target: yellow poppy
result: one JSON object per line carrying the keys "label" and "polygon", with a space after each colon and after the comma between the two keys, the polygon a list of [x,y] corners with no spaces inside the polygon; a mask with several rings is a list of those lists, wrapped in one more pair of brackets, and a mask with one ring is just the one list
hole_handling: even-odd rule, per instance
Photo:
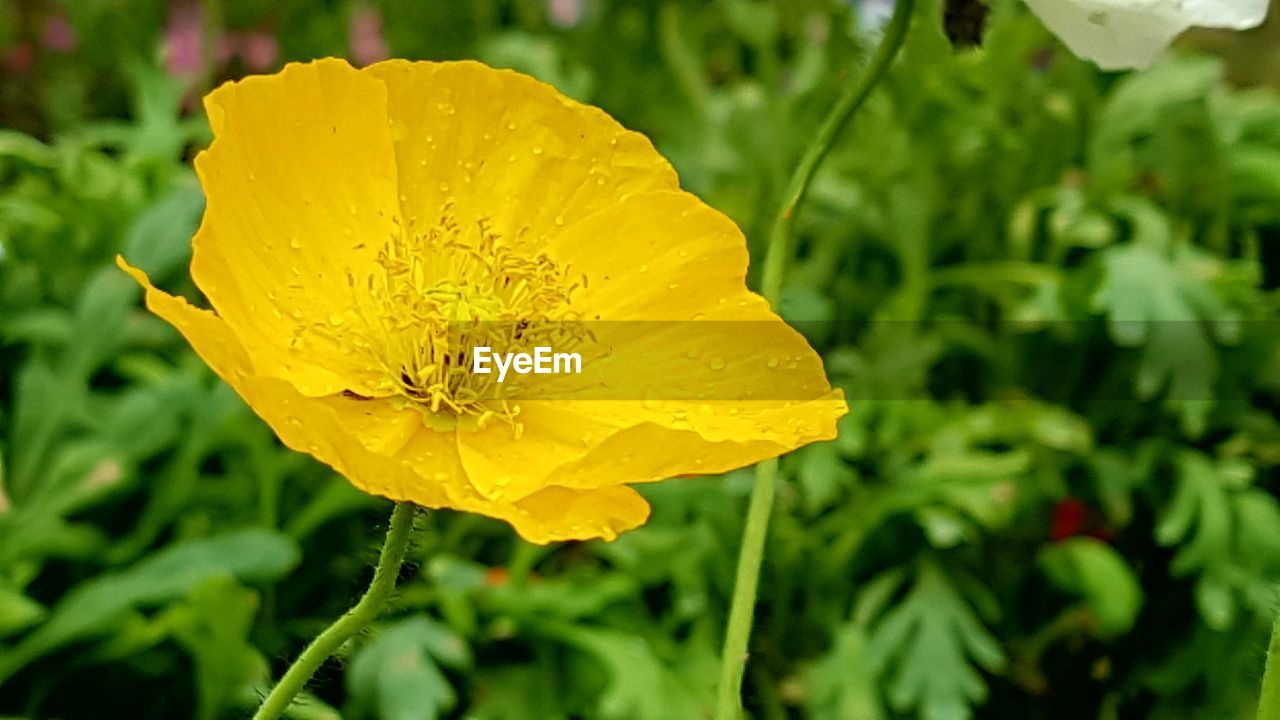
{"label": "yellow poppy", "polygon": [[[154,288],[141,271],[119,262],[146,289],[146,307],[172,324],[292,449],[312,454],[368,493],[436,508],[454,508],[503,519],[532,542],[614,536],[647,520],[649,505],[627,484],[729,471],[835,435],[836,420],[847,410],[840,390],[831,390],[815,351],[744,285],[748,256],[743,235],[730,220],[680,189],[675,173],[644,136],[526,76],[472,62],[383,62],[358,71],[341,60],[323,60],[221,86],[204,100],[216,140],[195,161],[208,204],[194,241],[191,275],[214,309],[204,310]],[[482,342],[498,350],[517,339],[549,345],[564,340],[582,350],[582,376],[528,377],[503,387],[470,363]]]}

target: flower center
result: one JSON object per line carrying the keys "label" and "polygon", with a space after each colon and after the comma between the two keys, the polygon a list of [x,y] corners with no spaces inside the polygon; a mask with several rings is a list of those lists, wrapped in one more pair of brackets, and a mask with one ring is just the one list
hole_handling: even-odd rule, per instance
{"label": "flower center", "polygon": [[377,255],[377,268],[361,282],[351,274],[347,276],[361,321],[344,341],[366,357],[381,378],[376,387],[380,395],[401,397],[407,405],[421,409],[430,425],[442,428],[482,427],[495,418],[509,423],[519,433],[518,406],[510,400],[519,383],[497,383],[494,374],[475,374],[472,368],[474,348],[484,346],[496,352],[520,352],[542,345],[560,348],[578,341],[568,307],[571,294],[586,278],[570,281],[564,269],[543,254],[522,253],[518,237],[512,243],[496,234],[485,217],[467,227],[457,224],[451,204],[446,204],[436,225],[423,233],[408,225],[391,237]]}

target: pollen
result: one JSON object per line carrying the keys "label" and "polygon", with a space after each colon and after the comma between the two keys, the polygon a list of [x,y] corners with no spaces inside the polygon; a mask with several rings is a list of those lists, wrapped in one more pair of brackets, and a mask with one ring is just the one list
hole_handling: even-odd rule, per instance
{"label": "pollen", "polygon": [[348,272],[347,282],[352,294],[351,317],[331,316],[321,331],[351,352],[365,358],[374,377],[377,395],[402,398],[404,405],[421,410],[431,426],[480,429],[495,420],[507,423],[520,435],[518,383],[496,383],[493,375],[472,373],[473,351],[480,346],[516,352],[544,345],[567,349],[581,340],[583,333],[569,307],[572,294],[585,283],[585,277],[571,278],[567,270],[540,252],[530,252],[520,236],[507,240],[494,231],[488,217],[460,225],[451,202],[444,205],[435,224],[425,231],[397,223],[397,230],[378,251],[373,271],[363,277]]}

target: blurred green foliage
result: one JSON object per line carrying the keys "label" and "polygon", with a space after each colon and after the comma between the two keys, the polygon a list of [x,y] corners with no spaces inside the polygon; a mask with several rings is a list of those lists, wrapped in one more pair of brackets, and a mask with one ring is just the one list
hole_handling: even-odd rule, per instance
{"label": "blurred green foliage", "polygon": [[[982,49],[954,52],[944,38],[937,1],[925,2],[900,62],[830,158],[797,225],[799,240],[781,311],[809,334],[853,402],[838,439],[786,457],[747,676],[747,706],[755,718],[1250,718],[1280,571],[1280,506],[1276,505],[1280,393],[1280,99],[1273,91],[1229,89],[1220,62],[1205,56],[1173,57],[1145,74],[1105,75],[1069,56],[1018,6],[996,2]],[[209,137],[193,100],[212,83],[245,70],[235,58],[178,77],[164,71],[175,9],[157,0],[88,0],[58,4],[3,0],[0,42],[0,294],[0,715],[72,718],[244,718],[272,676],[365,585],[387,508],[310,459],[287,452],[167,326],[140,310],[138,291],[111,263],[122,250],[163,286],[194,292],[184,268],[203,201],[187,160]],[[392,612],[323,671],[292,717],[384,720],[707,717],[750,477],[743,473],[647,486],[653,521],[615,542],[528,547],[498,522],[441,512],[424,516]],[[789,171],[869,43],[850,4],[812,0],[681,2],[554,3],[529,0],[457,3],[224,0],[205,4],[202,35],[257,32],[277,39],[279,61],[348,53],[352,24],[376,12],[391,54],[419,58],[474,57],[533,73],[650,135],[696,193],[733,216],[758,243]],[[66,21],[77,41],[71,50],[39,45],[51,17]]]}

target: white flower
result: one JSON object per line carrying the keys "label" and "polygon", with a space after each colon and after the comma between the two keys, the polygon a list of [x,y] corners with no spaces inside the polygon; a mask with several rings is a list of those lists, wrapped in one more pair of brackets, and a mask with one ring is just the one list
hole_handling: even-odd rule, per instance
{"label": "white flower", "polygon": [[1076,54],[1108,70],[1146,67],[1153,63],[1176,37],[1191,27],[1224,28],[1242,30],[1260,25],[1266,17],[1269,0],[1026,0],[1028,5],[1055,34]]}

